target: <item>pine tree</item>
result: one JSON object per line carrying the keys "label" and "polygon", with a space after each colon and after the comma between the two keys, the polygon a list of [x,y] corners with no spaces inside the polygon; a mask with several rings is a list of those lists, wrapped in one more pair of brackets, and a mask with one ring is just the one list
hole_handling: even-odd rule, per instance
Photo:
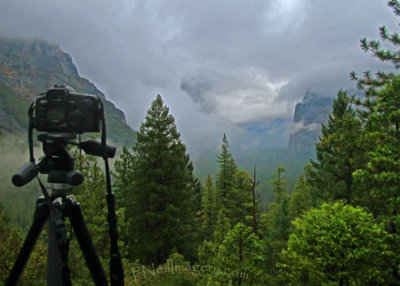
{"label": "pine tree", "polygon": [[[395,74],[379,71],[375,75],[371,75],[371,72],[366,71],[361,78],[354,71],[350,75],[351,79],[356,81],[359,89],[365,91],[366,100],[363,101],[363,105],[370,107],[374,105],[373,97],[375,96],[382,86],[391,81]],[[365,38],[360,40],[362,50],[367,53],[367,52],[372,54],[372,56],[383,62],[390,62],[397,71],[400,67],[400,50],[394,50],[382,48],[381,42],[377,40],[369,40]],[[397,48],[400,44],[400,35],[395,32],[390,33],[385,26],[381,26],[379,29],[381,41],[389,42],[393,47]],[[400,16],[400,1],[396,0],[388,0],[388,6],[391,7],[395,15]],[[357,102],[362,102],[359,98]]]}
{"label": "pine tree", "polygon": [[278,204],[282,200],[283,196],[288,192],[287,185],[287,181],[284,177],[285,168],[283,167],[278,167],[276,173],[272,174],[273,179],[269,182],[271,183],[273,187],[272,186],[271,192],[275,194],[275,198]]}
{"label": "pine tree", "polygon": [[133,156],[125,146],[123,146],[122,151],[119,157],[114,164],[114,170],[113,175],[115,180],[113,185],[113,189],[115,194],[116,200],[116,204],[117,208],[121,207],[125,201],[129,200],[129,191],[132,177],[133,163]]}
{"label": "pine tree", "polygon": [[230,197],[232,193],[234,186],[234,174],[236,173],[237,167],[232,155],[229,151],[229,144],[225,133],[222,139],[221,152],[218,156],[219,169],[216,180],[217,196],[219,204],[227,209],[231,207],[232,202],[230,201]]}
{"label": "pine tree", "polygon": [[216,190],[211,177],[208,175],[206,182],[202,199],[202,206],[203,210],[202,215],[202,232],[205,239],[208,240],[212,239],[212,236],[215,230],[215,226],[217,218],[217,211],[218,213],[217,207]]}
{"label": "pine tree", "polygon": [[249,226],[253,226],[254,221],[253,218],[253,213],[252,188],[252,179],[251,174],[243,170],[237,170],[234,176],[235,186],[233,192],[235,204],[234,208],[231,213],[231,222],[233,226],[240,222]]}
{"label": "pine tree", "polygon": [[319,199],[323,201],[344,199],[350,204],[353,200],[355,195],[354,190],[353,173],[359,164],[361,164],[362,149],[360,145],[362,126],[360,120],[358,120],[345,91],[339,91],[335,100],[334,100],[332,113],[329,115],[329,119],[327,123],[322,125],[320,141],[316,143],[316,160],[311,160],[312,167],[309,181],[314,188],[318,190],[319,194]]}
{"label": "pine tree", "polygon": [[[219,170],[217,174],[216,182],[217,204],[218,209],[220,210],[219,215],[226,215],[228,220],[230,221],[234,215],[233,212],[235,211],[236,203],[236,199],[235,180],[234,176],[237,170],[237,166],[234,159],[232,155],[229,151],[229,144],[225,133],[222,140],[221,152],[218,156]],[[220,230],[223,237],[228,230],[228,229],[223,228],[224,224],[222,224]]]}
{"label": "pine tree", "polygon": [[290,194],[288,205],[288,213],[289,221],[294,221],[294,219],[302,215],[306,211],[307,211],[313,207],[316,207],[314,192],[312,187],[309,183],[309,179],[308,177],[311,166],[309,165],[305,165],[303,174],[299,178],[296,183],[294,192]]}
{"label": "pine tree", "polygon": [[256,171],[256,167],[255,165],[251,182],[251,201],[252,199],[251,205],[252,225],[254,233],[254,234],[258,235],[258,224],[260,213],[260,207],[259,194],[256,189],[259,183],[257,180]]}
{"label": "pine tree", "polygon": [[220,271],[214,274],[214,279],[222,283],[222,285],[264,285],[263,280],[263,272],[261,266],[264,260],[263,256],[260,255],[263,251],[262,245],[259,239],[253,232],[252,227],[246,227],[243,223],[238,223],[227,234],[223,242],[219,247],[215,262]]}
{"label": "pine tree", "polygon": [[[362,107],[357,111],[363,121],[364,129],[365,164],[356,169],[353,174],[354,180],[359,188],[365,192],[361,205],[366,206],[379,221],[384,221],[387,228],[394,238],[393,248],[397,249],[400,244],[400,228],[398,211],[399,207],[399,163],[400,159],[399,138],[399,98],[398,93],[400,82],[398,73],[377,72],[373,77],[370,72],[365,72],[363,78],[358,77],[354,71],[350,77],[357,82],[359,88],[365,92],[363,98],[354,98],[354,103]],[[397,71],[400,67],[400,51],[398,47],[400,43],[400,35],[395,32],[391,33],[383,26],[379,28],[381,40],[392,45],[396,50],[384,49],[378,40],[361,39],[361,47],[364,52],[369,52],[377,59],[384,62],[390,62]],[[400,280],[400,272],[399,268],[400,256],[393,258],[392,272],[397,284],[392,285],[398,285]],[[400,1],[392,0],[387,3],[396,15],[400,17]]]}
{"label": "pine tree", "polygon": [[278,276],[278,270],[276,267],[276,263],[280,261],[279,253],[286,247],[290,226],[288,205],[289,199],[287,184],[287,181],[284,176],[285,168],[283,167],[278,167],[277,172],[273,174],[273,180],[271,180],[272,187],[272,191],[275,195],[276,201],[269,205],[269,209],[267,213],[263,214],[260,221],[260,235],[264,238],[263,242],[265,251],[264,256],[266,257],[265,261],[264,270],[269,276],[271,280]]}
{"label": "pine tree", "polygon": [[[399,95],[400,85],[400,77],[394,76],[391,82],[386,84],[382,90],[376,93],[374,107],[368,116],[364,132],[365,158],[368,163],[355,170],[353,176],[358,188],[364,192],[364,198],[361,202],[361,205],[369,209],[379,221],[383,222],[388,229],[389,233],[393,235],[393,249],[397,249],[400,244],[400,187],[400,133],[400,99]],[[397,281],[400,281],[400,271],[399,267],[400,255],[393,256],[393,275]]]}
{"label": "pine tree", "polygon": [[174,247],[187,258],[192,258],[194,254],[190,252],[193,247],[193,235],[195,227],[195,204],[193,200],[195,196],[194,185],[195,181],[192,174],[193,168],[185,146],[180,139],[180,135],[176,127],[174,118],[169,112],[168,107],[164,105],[162,98],[158,95],[147,112],[146,119],[141,125],[137,137],[137,141],[133,147],[133,155],[134,159],[132,179],[131,200],[126,204],[127,214],[130,219],[130,229],[131,243],[130,250],[132,258],[139,259],[142,263],[149,264],[153,263],[157,265],[165,262]]}

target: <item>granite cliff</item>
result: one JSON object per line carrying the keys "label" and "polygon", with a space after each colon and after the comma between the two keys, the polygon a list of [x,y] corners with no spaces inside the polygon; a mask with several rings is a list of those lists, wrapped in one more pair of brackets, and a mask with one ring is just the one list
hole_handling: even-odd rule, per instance
{"label": "granite cliff", "polygon": [[72,57],[58,46],[39,40],[29,40],[0,38],[0,129],[7,133],[13,133],[22,131],[26,129],[27,123],[26,112],[30,104],[35,98],[39,94],[46,91],[55,84],[66,84],[70,86],[78,92],[88,93],[98,95],[104,103],[108,137],[116,143],[128,145],[132,145],[136,137],[135,133],[126,123],[124,113],[111,102],[106,97],[95,85],[88,80],[80,76],[77,69],[72,60]]}
{"label": "granite cliff", "polygon": [[333,99],[319,96],[313,93],[306,93],[302,101],[296,105],[294,113],[294,119],[293,121],[296,127],[295,131],[290,135],[289,139],[288,148],[292,153],[314,155],[314,144],[318,141],[322,123],[326,123],[332,107]]}

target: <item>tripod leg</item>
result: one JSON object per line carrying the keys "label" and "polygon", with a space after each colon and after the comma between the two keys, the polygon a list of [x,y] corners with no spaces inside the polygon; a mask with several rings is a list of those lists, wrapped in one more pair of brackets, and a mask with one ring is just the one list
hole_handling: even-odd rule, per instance
{"label": "tripod leg", "polygon": [[47,266],[47,285],[60,285],[67,286],[71,285],[70,274],[68,266],[68,255],[69,241],[67,237],[67,230],[65,225],[63,199],[61,197],[53,201],[54,207],[50,210],[49,221],[48,255]]}
{"label": "tripod leg", "polygon": [[89,233],[80,208],[79,203],[72,196],[67,197],[67,203],[69,203],[71,207],[68,215],[70,219],[71,224],[73,228],[88,267],[95,285],[103,285],[107,286],[108,284],[107,278],[96,251]]}
{"label": "tripod leg", "polygon": [[14,265],[12,269],[5,285],[7,286],[16,285],[25,267],[44,224],[48,218],[49,212],[48,206],[43,198],[39,198],[36,203],[36,207],[34,216],[34,220],[25,239],[24,243],[21,249]]}

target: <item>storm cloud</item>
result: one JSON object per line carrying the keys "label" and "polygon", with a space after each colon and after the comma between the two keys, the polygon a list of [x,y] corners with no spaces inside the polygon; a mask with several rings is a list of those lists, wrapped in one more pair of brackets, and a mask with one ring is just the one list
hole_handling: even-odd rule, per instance
{"label": "storm cloud", "polygon": [[384,0],[340,0],[336,1],[318,0],[232,1],[183,1],[179,0],[159,1],[130,0],[100,1],[62,1],[44,0],[38,1],[4,0],[0,2],[0,36],[9,37],[39,38],[59,45],[72,56],[80,74],[93,82],[126,113],[128,123],[136,130],[155,95],[160,93],[170,108],[176,119],[184,140],[188,146],[201,146],[217,144],[225,131],[229,137],[242,136],[247,126],[255,123],[267,125],[277,118],[292,118],[295,104],[309,91],[333,97],[339,89],[354,89],[354,83],[350,82],[348,75],[351,71],[379,70],[389,68],[361,52],[358,41],[363,37],[379,39],[378,28],[382,24],[394,29],[398,21]]}

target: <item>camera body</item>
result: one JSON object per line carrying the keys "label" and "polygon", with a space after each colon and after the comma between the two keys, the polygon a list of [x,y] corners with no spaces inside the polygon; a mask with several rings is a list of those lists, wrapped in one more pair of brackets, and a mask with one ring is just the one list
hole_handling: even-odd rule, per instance
{"label": "camera body", "polygon": [[67,86],[60,86],[56,85],[44,94],[38,97],[35,104],[36,108],[35,125],[37,131],[53,133],[68,133],[81,134],[85,132],[100,132],[100,121],[102,118],[102,110],[99,97],[87,94],[77,93],[71,88]]}

